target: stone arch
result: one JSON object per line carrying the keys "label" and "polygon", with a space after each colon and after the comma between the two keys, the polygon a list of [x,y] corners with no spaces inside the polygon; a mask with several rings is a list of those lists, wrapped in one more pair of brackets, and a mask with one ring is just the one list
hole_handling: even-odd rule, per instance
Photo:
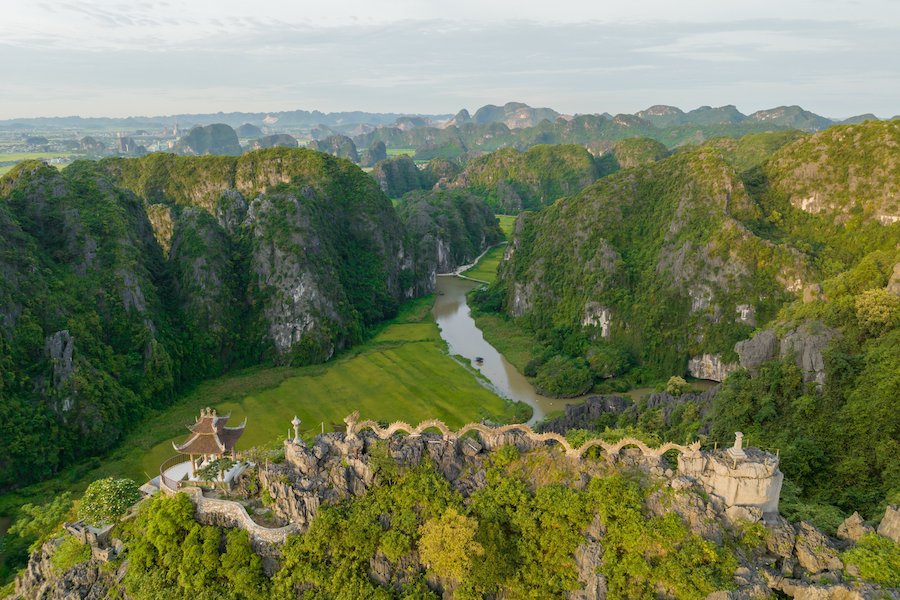
{"label": "stone arch", "polygon": [[420,422],[415,428],[403,421],[396,421],[383,428],[374,420],[358,421],[359,415],[357,411],[345,418],[348,434],[354,435],[368,428],[380,439],[387,439],[401,431],[413,436],[418,436],[430,429],[437,429],[445,439],[460,438],[470,432],[477,432],[486,443],[492,444],[506,434],[512,432],[519,432],[528,440],[542,443],[553,442],[562,447],[568,457],[581,459],[586,451],[594,447],[599,447],[609,455],[618,455],[625,447],[637,447],[644,457],[657,458],[672,450],[691,456],[700,453],[700,442],[694,442],[686,446],[670,442],[664,444],[657,448],[652,448],[642,441],[632,437],[624,438],[613,444],[600,439],[589,440],[577,448],[573,447],[563,435],[553,432],[537,433],[528,424],[511,424],[493,427],[478,423],[468,423],[454,432],[441,420],[431,419]]}

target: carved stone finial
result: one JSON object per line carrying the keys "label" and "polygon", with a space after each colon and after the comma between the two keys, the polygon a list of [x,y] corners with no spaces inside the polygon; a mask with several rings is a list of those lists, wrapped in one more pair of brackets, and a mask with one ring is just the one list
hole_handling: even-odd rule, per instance
{"label": "carved stone finial", "polygon": [[291,422],[293,426],[294,432],[294,437],[293,442],[298,444],[300,440],[299,429],[301,421],[296,415]]}
{"label": "carved stone finial", "polygon": [[728,454],[734,459],[741,459],[746,458],[746,454],[743,449],[742,445],[743,441],[743,432],[735,432],[735,441],[733,447],[728,449]]}

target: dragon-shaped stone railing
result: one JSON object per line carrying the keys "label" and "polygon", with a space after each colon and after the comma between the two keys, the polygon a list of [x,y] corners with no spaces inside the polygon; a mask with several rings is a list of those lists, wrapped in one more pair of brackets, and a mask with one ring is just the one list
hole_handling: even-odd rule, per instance
{"label": "dragon-shaped stone railing", "polygon": [[599,447],[608,455],[617,455],[624,447],[637,447],[646,458],[657,458],[672,450],[690,456],[700,455],[700,442],[696,441],[686,446],[669,442],[655,448],[650,447],[640,440],[628,437],[612,443],[599,439],[592,439],[577,447],[573,447],[565,437],[555,432],[539,433],[526,424],[513,424],[493,427],[478,423],[469,423],[454,432],[440,420],[432,419],[423,421],[414,427],[403,421],[394,422],[383,428],[378,422],[371,420],[359,421],[359,413],[356,411],[344,419],[347,437],[352,437],[369,428],[379,439],[388,439],[400,431],[412,436],[419,436],[428,430],[437,429],[446,440],[457,439],[472,431],[476,431],[482,436],[482,440],[488,443],[508,433],[515,432],[522,434],[528,440],[542,443],[555,442],[563,448],[567,457],[579,459],[591,448]]}

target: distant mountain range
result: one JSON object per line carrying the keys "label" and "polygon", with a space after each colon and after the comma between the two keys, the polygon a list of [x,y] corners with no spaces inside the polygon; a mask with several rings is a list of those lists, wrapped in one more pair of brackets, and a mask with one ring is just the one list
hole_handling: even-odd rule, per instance
{"label": "distant mountain range", "polygon": [[[338,132],[356,135],[378,127],[391,126],[407,129],[426,126],[436,127],[459,126],[470,124],[483,125],[501,123],[512,129],[534,127],[543,121],[570,120],[573,115],[565,115],[551,108],[536,108],[520,102],[508,102],[502,106],[486,105],[476,110],[474,115],[464,108],[454,115],[444,114],[377,113],[358,111],[325,113],[320,111],[242,112],[199,114],[184,114],[148,117],[140,116],[121,118],[46,117],[0,120],[0,128],[11,130],[94,129],[143,129],[157,127],[171,127],[176,124],[182,127],[223,123],[236,128],[246,124],[284,131],[309,130],[322,126]],[[745,115],[733,105],[718,107],[703,106],[686,112],[676,106],[656,105],[632,114],[593,113],[612,119],[637,118],[656,127],[664,127],[691,125],[717,125],[747,123],[768,123],[774,126],[814,131],[839,123],[851,124],[879,118],[869,113],[842,120],[831,119],[805,110],[798,106],[782,106]]]}

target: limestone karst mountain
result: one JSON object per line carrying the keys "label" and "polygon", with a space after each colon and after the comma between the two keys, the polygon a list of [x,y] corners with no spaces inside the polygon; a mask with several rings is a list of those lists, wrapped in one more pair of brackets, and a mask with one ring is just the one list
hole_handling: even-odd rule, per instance
{"label": "limestone karst mountain", "polygon": [[716,439],[734,429],[752,432],[790,457],[788,475],[799,486],[798,497],[824,511],[875,511],[899,482],[888,458],[900,433],[900,420],[891,408],[900,377],[891,364],[899,360],[900,304],[897,295],[900,225],[894,213],[900,173],[895,166],[897,123],[872,121],[811,134],[782,133],[758,134],[736,141],[720,140],[603,178],[574,196],[561,198],[545,209],[520,215],[496,283],[474,299],[481,311],[501,311],[534,340],[535,350],[525,370],[542,382],[558,371],[587,376],[600,386],[630,386],[679,373],[726,383],[706,408],[649,403],[616,423],[647,428],[667,437],[702,431]]}
{"label": "limestone karst mountain", "polygon": [[219,123],[205,126],[197,126],[191,129],[188,134],[178,140],[174,149],[176,153],[193,156],[214,155],[229,155],[233,156],[241,154],[242,150],[236,133],[230,126]]}
{"label": "limestone karst mountain", "polygon": [[[403,222],[374,180],[350,162],[310,150],[279,148],[233,156],[184,157],[156,153],[143,158],[76,162],[61,173],[39,162],[24,163],[0,179],[0,226],[3,242],[0,270],[0,371],[18,376],[2,379],[4,431],[10,449],[0,460],[0,488],[46,477],[64,464],[112,447],[148,408],[166,406],[185,385],[236,367],[265,362],[305,364],[327,360],[336,352],[362,340],[369,329],[395,313],[398,303],[412,294],[432,291],[435,264],[455,268],[452,258],[436,259],[441,250],[461,260],[495,240],[497,222],[479,199],[466,204],[485,218],[465,222],[466,238],[446,236],[430,250],[418,244],[414,253],[405,252],[406,235]],[[37,440],[50,434],[58,441],[50,452]]]}

